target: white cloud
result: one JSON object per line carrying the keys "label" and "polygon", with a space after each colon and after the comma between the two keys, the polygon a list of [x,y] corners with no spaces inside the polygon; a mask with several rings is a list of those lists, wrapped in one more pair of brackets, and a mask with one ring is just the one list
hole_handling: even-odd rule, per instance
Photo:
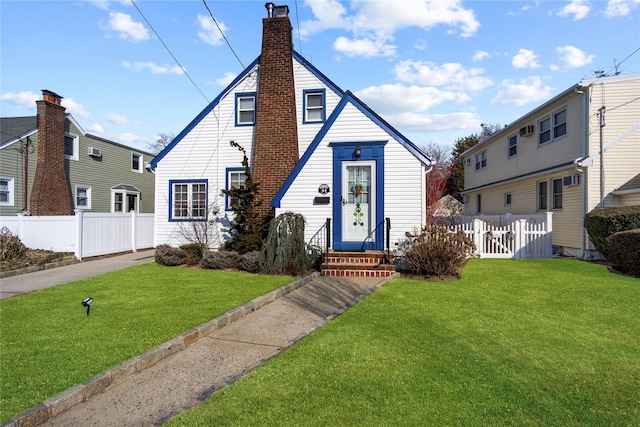
{"label": "white cloud", "polygon": [[103,10],[109,10],[110,8],[110,4],[115,2],[123,6],[131,6],[131,2],[128,0],[119,0],[115,1],[105,0],[84,0],[87,2]]}
{"label": "white cloud", "polygon": [[472,10],[463,8],[460,0],[409,0],[393,3],[378,1],[355,0],[350,3],[351,11],[347,10],[342,4],[336,1],[309,0],[308,3],[316,19],[303,21],[300,26],[300,35],[305,38],[328,29],[341,29],[352,33],[353,37],[340,36],[334,44],[335,48],[350,56],[389,56],[395,53],[396,46],[387,45],[387,41],[392,40],[395,32],[403,28],[418,27],[427,31],[438,25],[446,25],[460,33],[461,37],[471,37],[478,31],[480,24]]}
{"label": "white cloud", "polygon": [[540,78],[536,76],[532,76],[519,82],[515,82],[511,80],[504,80],[502,84],[504,88],[490,101],[495,105],[502,105],[507,104],[521,106],[533,101],[539,101],[548,99],[552,97],[553,88],[549,86],[545,86]]}
{"label": "white cloud", "polygon": [[396,65],[394,71],[398,80],[405,82],[431,86],[443,86],[449,89],[479,91],[493,84],[491,79],[482,75],[485,71],[480,68],[473,68],[467,69],[458,63],[446,63],[439,66],[429,62],[408,60],[403,61]]}
{"label": "white cloud", "polygon": [[587,17],[591,9],[591,7],[588,0],[573,0],[568,4],[560,11],[558,13],[559,16],[573,16],[573,20],[576,21]]}
{"label": "white cloud", "polygon": [[626,16],[630,14],[632,9],[636,8],[640,4],[640,0],[609,0],[609,1],[605,10],[605,16],[610,17],[615,17]]}
{"label": "white cloud", "polygon": [[389,84],[385,85],[369,87],[355,93],[355,94],[375,111],[381,114],[398,114],[408,112],[417,112],[426,110],[436,105],[446,102],[451,102],[462,103],[467,102],[471,99],[465,94],[451,91],[444,91],[433,87],[407,86],[400,84]]}
{"label": "white cloud", "polygon": [[103,127],[100,124],[96,123],[91,125],[86,129],[96,134],[102,134],[104,131]]}
{"label": "white cloud", "polygon": [[[198,24],[200,28],[198,35],[201,40],[207,44],[214,46],[221,44],[223,40],[223,36],[221,32],[210,18],[204,15],[198,14]],[[228,28],[222,22],[218,21],[218,24],[223,32],[227,32]]]}
{"label": "white cloud", "polygon": [[480,50],[477,50],[474,54],[472,58],[473,62],[478,62],[483,60],[489,57],[490,56],[488,52]]}
{"label": "white cloud", "polygon": [[9,102],[9,103],[23,108],[30,109],[36,107],[36,102],[39,98],[39,95],[34,93],[30,91],[24,91],[17,93],[11,93],[11,92],[3,94],[0,98],[1,100]]}
{"label": "white cloud", "polygon": [[537,56],[533,51],[526,49],[520,49],[518,54],[512,58],[512,65],[516,68],[539,68],[540,66],[537,61]]}
{"label": "white cloud", "polygon": [[431,114],[405,113],[389,116],[387,120],[403,132],[407,133],[412,132],[436,132],[465,129],[477,128],[482,121],[473,113],[469,112],[456,112],[448,114]]}
{"label": "white cloud", "polygon": [[220,86],[225,87],[229,85],[237,76],[237,74],[232,72],[226,72],[223,76],[215,80],[216,84]]}
{"label": "white cloud", "polygon": [[108,25],[104,27],[107,30],[111,30],[117,32],[119,37],[122,39],[135,42],[144,41],[149,40],[149,33],[142,23],[134,21],[130,15],[119,12],[109,12],[109,18]]}
{"label": "white cloud", "polygon": [[564,62],[568,67],[574,68],[578,68],[583,66],[592,62],[595,57],[594,55],[589,55],[584,52],[578,48],[571,46],[561,46],[556,48],[556,53],[560,56],[560,60]]}
{"label": "white cloud", "polygon": [[84,110],[83,105],[78,103],[72,98],[62,98],[61,105],[66,108],[66,112],[71,114],[76,117],[85,118],[90,118],[91,114]]}
{"label": "white cloud", "polygon": [[386,39],[356,39],[350,40],[345,37],[338,37],[333,45],[334,49],[350,57],[360,56],[367,58],[381,56],[394,56],[396,51],[396,46],[386,44]]}
{"label": "white cloud", "polygon": [[150,61],[140,61],[133,63],[126,61],[121,64],[125,68],[129,68],[133,69],[138,72],[148,69],[153,74],[174,74],[178,75],[183,74],[183,70],[178,66],[158,65]]}
{"label": "white cloud", "polygon": [[125,116],[117,113],[109,113],[107,116],[107,120],[111,123],[120,125],[121,124],[127,124],[132,122]]}

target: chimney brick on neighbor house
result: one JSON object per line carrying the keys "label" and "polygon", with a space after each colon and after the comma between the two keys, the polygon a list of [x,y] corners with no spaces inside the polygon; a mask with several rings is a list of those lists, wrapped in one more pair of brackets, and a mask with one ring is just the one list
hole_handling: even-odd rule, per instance
{"label": "chimney brick on neighbor house", "polygon": [[65,165],[65,108],[61,106],[59,95],[49,91],[43,91],[43,100],[36,101],[37,109],[38,143],[35,175],[30,197],[30,213],[37,216],[62,215],[68,215],[72,213],[71,196]]}
{"label": "chimney brick on neighbor house", "polygon": [[255,127],[251,168],[253,178],[259,185],[258,199],[262,204],[257,210],[260,214],[267,215],[271,210],[270,203],[293,169],[299,158],[293,59],[292,27],[288,15],[277,15],[277,16],[263,19],[263,35],[258,84]]}

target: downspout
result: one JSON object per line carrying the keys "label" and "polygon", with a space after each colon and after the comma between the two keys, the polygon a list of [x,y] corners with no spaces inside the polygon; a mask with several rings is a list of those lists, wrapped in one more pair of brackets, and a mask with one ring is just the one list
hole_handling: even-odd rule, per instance
{"label": "downspout", "polygon": [[587,126],[587,99],[586,92],[579,91],[577,87],[573,90],[577,94],[581,94],[583,99],[582,130],[583,133],[582,138],[582,149],[581,158],[574,161],[576,171],[581,175],[581,211],[582,231],[581,252],[580,259],[586,259],[587,233],[584,224],[584,219],[586,215],[587,187],[587,174],[585,174],[581,161],[587,157],[587,137],[588,133]]}
{"label": "downspout", "polygon": [[426,205],[429,199],[428,194],[429,189],[428,186],[428,174],[432,171],[434,164],[433,160],[429,159],[429,163],[427,166],[426,164],[427,168],[425,171],[424,176],[423,174],[425,180],[422,184],[424,189],[425,189],[425,200],[423,204],[424,210],[422,217],[424,219],[423,226],[423,227],[427,225],[428,206]]}

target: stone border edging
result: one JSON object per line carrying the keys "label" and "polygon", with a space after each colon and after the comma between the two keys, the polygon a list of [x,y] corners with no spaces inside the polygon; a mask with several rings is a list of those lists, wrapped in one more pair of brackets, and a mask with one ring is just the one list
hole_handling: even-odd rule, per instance
{"label": "stone border edging", "polygon": [[71,259],[53,262],[44,264],[40,264],[22,268],[11,270],[0,271],[0,279],[40,271],[69,265],[76,264],[81,262],[76,258]]}
{"label": "stone border edging", "polygon": [[315,272],[307,276],[302,277],[254,299],[190,330],[150,350],[90,379],[85,382],[57,395],[1,424],[0,427],[36,427],[90,398],[103,392],[110,386],[119,384],[137,373],[154,365],[173,354],[183,350],[211,333],[228,325],[272,302],[307,284],[319,276],[320,272]]}

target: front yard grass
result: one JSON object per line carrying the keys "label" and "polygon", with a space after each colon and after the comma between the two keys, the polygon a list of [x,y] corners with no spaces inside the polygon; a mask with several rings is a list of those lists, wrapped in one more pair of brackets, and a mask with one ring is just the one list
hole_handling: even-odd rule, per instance
{"label": "front yard grass", "polygon": [[[169,267],[148,263],[99,276],[0,301],[0,423],[54,396],[229,310],[292,281],[293,277],[271,276],[219,271]],[[87,297],[93,297],[89,316],[81,303]]]}
{"label": "front yard grass", "polygon": [[605,267],[575,260],[562,259],[530,261],[475,259],[468,262],[459,281],[433,282],[396,278],[343,314],[236,383],[212,395],[203,404],[169,421],[168,426],[276,425],[307,426],[397,425],[522,426],[640,426],[640,280],[609,273]]}

